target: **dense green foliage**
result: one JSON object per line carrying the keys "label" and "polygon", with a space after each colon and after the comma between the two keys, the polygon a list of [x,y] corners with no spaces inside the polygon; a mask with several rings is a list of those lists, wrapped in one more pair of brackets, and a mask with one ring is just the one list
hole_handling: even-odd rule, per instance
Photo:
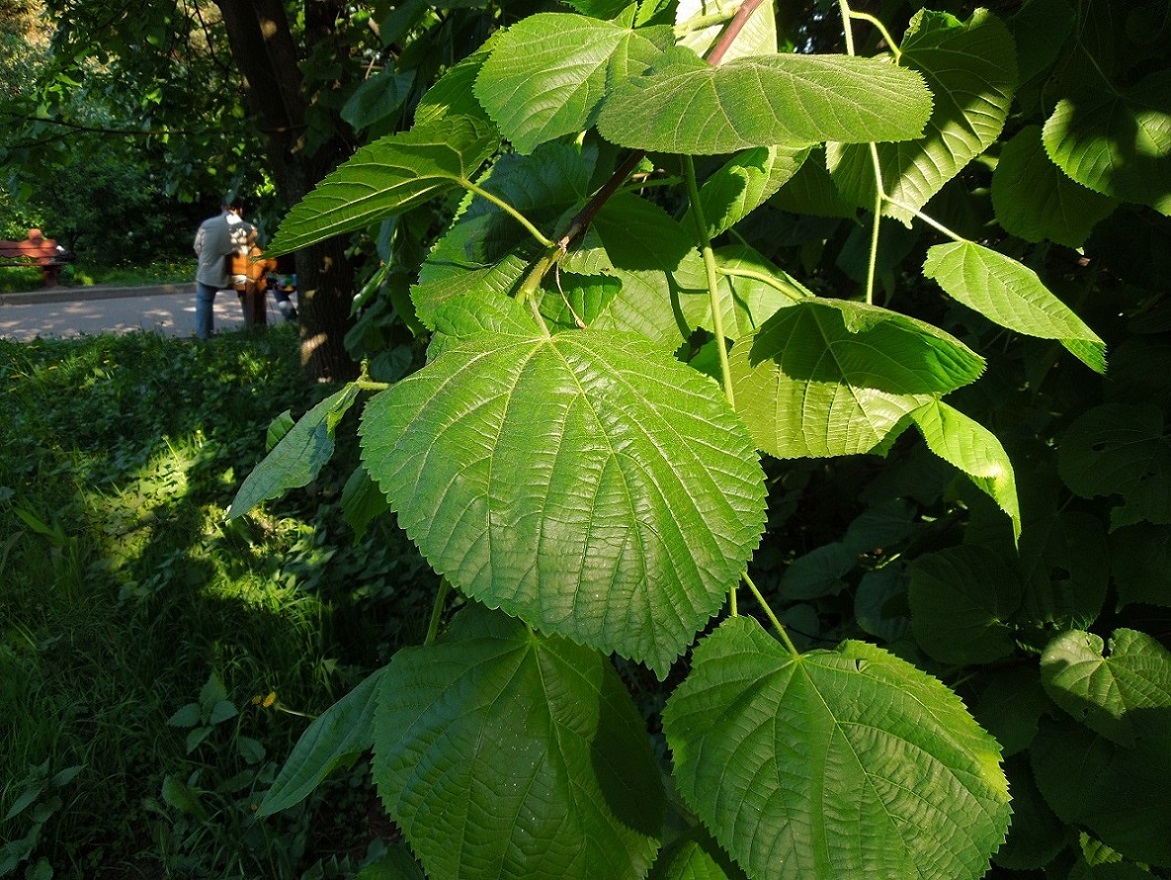
{"label": "dense green foliage", "polygon": [[1165,4],[1035,0],[1000,11],[891,2],[877,17],[824,3],[796,22],[765,1],[711,11],[691,2],[580,3],[511,21],[422,94],[410,129],[367,144],[287,215],[273,250],[294,250],[342,233],[390,234],[394,266],[379,319],[397,315],[428,345],[425,363],[380,361],[292,428],[240,490],[232,516],[309,479],[326,465],[347,413],[359,408],[362,457],[342,504],[363,523],[388,506],[442,580],[424,644],[404,650],[308,730],[261,806],[267,815],[292,807],[341,758],[372,747],[375,785],[429,877],[594,877],[977,878],[996,866],[1049,877],[1166,876],[1171,866],[1163,792],[1171,781],[1169,513],[1166,281],[1153,271],[1170,251],[1171,113]]}
{"label": "dense green foliage", "polygon": [[[261,454],[267,423],[282,410],[305,411],[320,394],[303,384],[290,329],[283,326],[260,338],[227,333],[199,346],[150,334],[0,344],[0,713],[0,876],[113,878],[353,876],[371,841],[385,834],[386,822],[370,811],[367,761],[336,777],[296,810],[261,824],[253,811],[310,716],[321,711],[385,659],[385,646],[419,641],[425,629],[413,613],[433,582],[407,541],[377,524],[358,543],[336,505],[345,468],[322,473],[311,492],[290,499],[247,528],[225,525],[222,518],[235,490]],[[352,442],[337,463],[355,456]]]}

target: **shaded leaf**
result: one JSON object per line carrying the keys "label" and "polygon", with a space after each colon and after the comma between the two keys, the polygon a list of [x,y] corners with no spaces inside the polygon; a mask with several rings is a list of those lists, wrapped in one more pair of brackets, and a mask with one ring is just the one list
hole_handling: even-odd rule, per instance
{"label": "shaded leaf", "polygon": [[1171,607],[1171,528],[1143,523],[1116,530],[1110,537],[1111,558],[1113,579],[1120,606],[1136,603],[1147,603]]}
{"label": "shaded leaf", "polygon": [[373,127],[395,113],[407,98],[415,81],[415,71],[396,72],[393,68],[387,68],[362,82],[341,108],[340,114],[344,120],[356,130]]}
{"label": "shaded leaf", "polygon": [[685,835],[662,849],[647,880],[746,880],[746,876],[703,828],[694,828]]}
{"label": "shaded leaf", "polygon": [[493,33],[479,50],[467,56],[449,68],[421,97],[414,110],[414,124],[418,126],[439,121],[448,116],[463,116],[476,118],[491,126],[490,118],[473,93],[474,82],[494,45],[495,40],[501,32]]}
{"label": "shaded leaf", "polygon": [[268,816],[294,806],[306,797],[336,768],[350,764],[362,753],[370,749],[374,742],[374,717],[377,694],[385,669],[381,668],[368,676],[351,691],[318,717],[305,729],[260,804],[258,816]]}
{"label": "shaded leaf", "polygon": [[911,564],[909,596],[915,638],[924,651],[940,662],[961,665],[989,662],[1009,655],[1015,647],[1013,633],[1008,621],[1019,607],[1021,592],[1020,575],[1003,557],[987,547],[958,546],[921,556]]}
{"label": "shaded leaf", "polygon": [[1135,709],[1171,708],[1171,653],[1149,635],[1130,629],[1117,629],[1107,645],[1098,635],[1082,631],[1070,631],[1057,636],[1046,647],[1041,659],[1042,681],[1051,698],[1077,720],[1098,733],[1123,746],[1132,747],[1138,732],[1133,721]]}
{"label": "shaded leaf", "polygon": [[903,140],[918,137],[931,111],[931,96],[918,74],[874,59],[827,55],[777,55],[736,59],[713,68],[688,50],[676,49],[666,54],[661,64],[646,75],[633,77],[619,84],[607,98],[598,120],[598,131],[610,141],[632,148],[683,154],[722,154],[755,147],[781,146],[801,148],[829,140],[848,142]]}
{"label": "shaded leaf", "polygon": [[[776,147],[759,147],[744,152],[732,158],[706,180],[700,190],[700,197],[709,237],[714,238],[729,229],[766,201],[801,168],[809,154],[809,149],[783,149]],[[680,223],[689,231],[695,227],[691,209]]]}
{"label": "shaded leaf", "polygon": [[858,212],[858,207],[842,197],[827,168],[825,147],[817,146],[811,149],[807,159],[788,182],[769,200],[770,204],[782,210],[798,214],[805,214],[822,217],[854,218]]}
{"label": "shaded leaf", "polygon": [[1129,88],[1121,90],[1104,83],[1097,87],[1083,87],[1074,94],[1059,101],[1043,128],[1043,141],[1050,158],[1075,181],[1100,193],[1126,201],[1150,205],[1163,214],[1171,216],[1171,71],[1162,70],[1151,74]]}
{"label": "shaded leaf", "polygon": [[1041,143],[1041,129],[1037,126],[1028,126],[1019,132],[1004,146],[992,179],[991,195],[997,219],[1007,232],[1031,242],[1047,239],[1076,248],[1082,246],[1094,225],[1114,211],[1115,201],[1074,182],[1050,161]]}
{"label": "shaded leaf", "polygon": [[975,724],[954,693],[913,666],[872,645],[850,641],[833,651],[815,651],[794,658],[750,617],[729,619],[695,648],[692,671],[668,701],[663,717],[681,794],[750,876],[811,880],[848,878],[979,878],[986,871],[990,854],[1002,843],[1009,820],[1008,794],[995,741]]}
{"label": "shaded leaf", "polygon": [[992,857],[997,866],[1014,870],[1028,870],[1044,868],[1067,846],[1068,830],[1049,808],[1038,789],[1026,756],[1022,755],[1007,761],[1005,767],[1012,796],[1013,817],[1005,845]]}
{"label": "shaded leaf", "polygon": [[1006,756],[1018,754],[1029,747],[1037,733],[1041,716],[1052,708],[1035,669],[1022,667],[988,672],[984,677],[985,686],[972,708],[974,717],[1000,744]]}
{"label": "shaded leaf", "polygon": [[[996,141],[1004,127],[1016,85],[1016,59],[1011,36],[1001,21],[985,9],[976,9],[965,23],[947,13],[921,10],[911,19],[898,63],[921,74],[934,97],[934,107],[922,137],[895,144],[881,144],[877,147],[883,182],[883,192],[907,208],[887,203],[882,212],[910,225],[913,214],[906,208],[919,210],[972,160]],[[829,168],[837,186],[847,200],[866,207],[874,205],[875,196],[873,159],[869,146],[828,145]]]}
{"label": "shaded leaf", "polygon": [[870,452],[894,429],[902,425],[904,416],[934,398],[976,380],[983,368],[983,360],[960,342],[936,327],[878,307],[852,301],[808,298],[778,311],[755,335],[741,341],[732,349],[731,360],[736,404],[760,449],[780,458],[832,456]]}
{"label": "shaded leaf", "polygon": [[714,384],[637,336],[569,331],[549,337],[498,334],[475,337],[449,350],[419,372],[370,400],[360,428],[365,466],[389,498],[401,524],[433,566],[466,593],[543,629],[604,650],[642,660],[661,675],[722,603],[760,539],[764,509],[763,477],[746,432]]}
{"label": "shaded leaf", "polygon": [[284,217],[266,253],[270,258],[295,251],[335,236],[359,230],[407,210],[449,190],[464,185],[499,146],[498,136],[488,124],[470,117],[451,116],[415,127],[409,131],[390,135],[361,148],[340,167],[331,173]]}
{"label": "shaded leaf", "polygon": [[1046,288],[1035,272],[1013,259],[974,242],[965,241],[936,245],[930,248],[923,266],[923,275],[936,281],[949,295],[998,324],[1020,333],[1058,341],[1076,357],[1096,372],[1105,373],[1105,343],[1067,306]]}
{"label": "shaded leaf", "polygon": [[303,487],[314,479],[333,454],[335,427],[359,396],[357,384],[350,383],[311,408],[280,440],[247,477],[236,494],[227,515],[228,520],[242,515],[263,501],[277,498],[289,489]]}
{"label": "shaded leaf", "polygon": [[643,876],[655,855],[664,806],[659,774],[641,719],[621,681],[606,657],[561,639],[536,636],[519,621],[473,606],[456,617],[445,637],[435,644],[398,651],[384,673],[376,716],[374,778],[385,804],[432,879],[497,876],[578,878],[635,878]]}

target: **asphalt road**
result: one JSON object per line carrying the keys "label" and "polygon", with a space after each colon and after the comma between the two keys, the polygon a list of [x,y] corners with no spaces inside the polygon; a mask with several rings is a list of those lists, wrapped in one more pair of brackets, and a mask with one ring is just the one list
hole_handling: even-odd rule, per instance
{"label": "asphalt road", "polygon": [[[195,327],[195,284],[130,288],[97,286],[80,288],[53,288],[25,293],[0,294],[0,339],[26,341],[41,337],[66,337],[107,333],[123,333],[146,330],[174,337],[193,336]],[[224,332],[241,329],[244,325],[242,310],[234,291],[221,291],[216,298],[214,310],[215,332]],[[267,312],[269,324],[279,323],[282,319],[270,295]]]}

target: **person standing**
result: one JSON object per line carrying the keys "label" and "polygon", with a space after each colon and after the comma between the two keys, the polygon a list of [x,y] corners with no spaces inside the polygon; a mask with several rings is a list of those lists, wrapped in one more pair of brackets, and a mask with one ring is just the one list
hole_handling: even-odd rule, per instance
{"label": "person standing", "polygon": [[193,246],[198,259],[196,275],[196,336],[201,339],[208,339],[212,333],[215,295],[218,291],[233,287],[229,263],[231,256],[243,248],[245,253],[255,238],[256,230],[240,216],[243,209],[242,201],[234,197],[225,197],[221,204],[221,213],[204,221],[197,230]]}

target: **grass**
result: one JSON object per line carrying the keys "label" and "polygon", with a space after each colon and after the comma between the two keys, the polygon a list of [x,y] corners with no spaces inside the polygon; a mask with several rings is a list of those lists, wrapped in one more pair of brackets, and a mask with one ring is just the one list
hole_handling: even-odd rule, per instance
{"label": "grass", "polygon": [[[100,285],[127,286],[192,283],[196,268],[195,257],[187,259],[158,260],[146,265],[126,264],[109,266],[84,263],[67,265],[59,276],[60,286],[73,287]],[[32,267],[0,267],[0,293],[23,292],[43,289],[43,279],[39,270]]]}
{"label": "grass", "polygon": [[[370,842],[388,829],[370,802],[362,764],[331,782],[301,807],[258,823],[252,810],[308,721],[348,690],[404,640],[419,641],[434,584],[408,541],[388,523],[376,523],[358,543],[340,516],[340,492],[357,452],[343,444],[316,483],[230,525],[222,518],[239,484],[262,456],[267,424],[286,408],[299,415],[333,389],[302,383],[294,328],[282,327],[257,336],[229,332],[201,345],[145,333],[0,345],[0,743],[0,865],[53,869],[58,878],[351,876]],[[233,711],[198,712],[210,693]]]}

